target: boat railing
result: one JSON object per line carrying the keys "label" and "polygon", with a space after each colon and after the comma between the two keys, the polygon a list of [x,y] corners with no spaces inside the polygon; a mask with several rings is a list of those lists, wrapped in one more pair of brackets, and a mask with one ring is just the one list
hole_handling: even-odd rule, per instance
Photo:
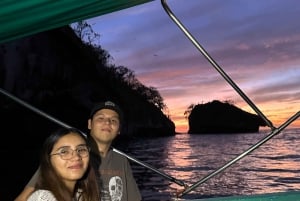
{"label": "boat railing", "polygon": [[275,128],[272,123],[259,109],[250,99],[238,86],[225,72],[218,64],[209,54],[199,43],[187,29],[174,14],[169,7],[166,2],[168,0],[161,0],[162,5],[164,9],[168,15],[173,21],[183,32],[186,36],[200,52],[209,62],[221,75],[233,88],[245,101],[265,122],[271,129],[275,129]]}
{"label": "boat railing", "polygon": [[239,155],[211,173],[204,177],[200,180],[192,185],[187,187],[181,192],[176,196],[181,197],[188,193],[209,179],[221,172],[241,159],[269,140],[283,130],[300,116],[300,111],[299,111],[287,120],[287,121],[277,128],[273,124],[261,111],[251,100],[238,86],[225,72],[218,64],[200,44],[195,38],[174,14],[171,10],[167,3],[167,0],[161,0],[162,6],[168,15],[171,19],[179,28],[192,43],[199,51],[208,61],[220,74],[231,86],[244,100],[248,104],[265,122],[268,127],[270,127],[271,131],[268,135]]}
{"label": "boat railing", "polygon": [[[4,95],[10,99],[25,107],[43,117],[55,123],[60,126],[64,127],[65,128],[70,128],[75,126],[73,126],[69,125],[58,119],[33,106],[26,102],[22,100],[8,92],[0,88],[0,93]],[[137,159],[113,147],[113,151],[126,157],[130,160],[155,172],[165,178],[181,186],[186,186],[184,182],[164,173],[164,172],[161,171],[148,164]],[[82,131],[79,129],[78,129],[83,135],[87,136],[87,134]]]}

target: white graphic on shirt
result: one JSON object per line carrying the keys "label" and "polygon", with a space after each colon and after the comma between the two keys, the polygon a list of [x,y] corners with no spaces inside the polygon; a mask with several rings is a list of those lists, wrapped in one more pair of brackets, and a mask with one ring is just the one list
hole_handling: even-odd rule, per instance
{"label": "white graphic on shirt", "polygon": [[109,190],[111,198],[111,201],[121,201],[122,197],[123,188],[123,184],[122,179],[118,176],[114,176],[116,177],[111,177],[110,181],[109,182]]}

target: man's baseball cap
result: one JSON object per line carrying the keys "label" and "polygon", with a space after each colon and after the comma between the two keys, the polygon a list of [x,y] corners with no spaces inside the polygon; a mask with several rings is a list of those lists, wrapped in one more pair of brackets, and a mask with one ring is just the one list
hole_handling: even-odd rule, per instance
{"label": "man's baseball cap", "polygon": [[96,103],[92,109],[90,114],[90,118],[92,118],[94,114],[98,111],[102,109],[109,109],[115,111],[119,116],[120,121],[122,122],[123,118],[123,113],[119,106],[114,103],[115,102],[110,101],[106,101],[104,102]]}

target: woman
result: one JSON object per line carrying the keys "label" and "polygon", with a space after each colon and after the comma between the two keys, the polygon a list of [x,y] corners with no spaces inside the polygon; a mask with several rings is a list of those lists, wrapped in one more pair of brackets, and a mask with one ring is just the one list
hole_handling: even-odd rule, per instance
{"label": "woman", "polygon": [[86,139],[79,130],[72,128],[63,128],[65,129],[60,129],[50,135],[45,141],[41,151],[40,166],[40,177],[39,177],[35,187],[36,190],[32,193],[28,199],[28,201],[99,201],[100,199],[96,178],[94,170],[90,164],[90,155],[89,153],[90,149],[87,145]]}

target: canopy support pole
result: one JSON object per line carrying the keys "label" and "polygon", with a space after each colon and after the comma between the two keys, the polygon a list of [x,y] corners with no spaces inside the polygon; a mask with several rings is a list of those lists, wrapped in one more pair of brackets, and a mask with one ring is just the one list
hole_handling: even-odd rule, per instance
{"label": "canopy support pole", "polygon": [[284,123],[279,127],[276,129],[275,129],[269,134],[247,150],[235,158],[228,162],[224,165],[218,169],[209,174],[202,179],[197,182],[184,190],[181,194],[177,195],[180,197],[186,194],[194,189],[206,181],[224,170],[244,157],[269,140],[273,137],[279,133],[291,123],[295,120],[300,116],[300,111],[299,111],[291,117]]}
{"label": "canopy support pole", "polygon": [[[40,115],[63,127],[68,128],[69,128],[73,127],[59,120],[36,108],[22,100],[0,88],[0,93],[1,93],[6,96],[18,103],[22,105]],[[136,159],[120,151],[115,148],[113,148],[113,151],[124,156],[130,160],[157,173],[167,179],[181,186],[186,186],[183,181],[176,179],[156,169],[151,166]],[[88,135],[85,133],[81,131],[81,133],[86,136]]]}
{"label": "canopy support pole", "polygon": [[280,132],[300,116],[300,111],[299,111],[278,128],[274,127],[271,121],[267,119],[267,118],[256,106],[248,97],[234,82],[217,63],[197,41],[192,35],[176,17],[173,13],[168,6],[166,2],[168,0],[161,0],[161,3],[164,9],[169,16],[174,22],[183,32],[187,37],[195,46],[200,52],[209,62],[221,75],[233,88],[245,101],[265,122],[271,129],[271,133],[251,147],[247,150],[218,169],[209,174],[199,181],[189,187],[185,188],[182,192],[178,194],[178,198],[186,194],[191,191],[198,186],[217,174],[221,172],[244,157],[251,152],[263,144],[276,135]]}
{"label": "canopy support pole", "polygon": [[162,5],[164,9],[169,16],[175,23],[184,33],[187,37],[196,47],[202,54],[212,65],[221,75],[235,90],[248,104],[265,122],[272,130],[275,129],[271,121],[267,119],[267,118],[256,106],[246,95],[233,81],[223,70],[217,63],[197,41],[184,26],[176,17],[172,12],[166,3],[166,0],[161,0]]}

